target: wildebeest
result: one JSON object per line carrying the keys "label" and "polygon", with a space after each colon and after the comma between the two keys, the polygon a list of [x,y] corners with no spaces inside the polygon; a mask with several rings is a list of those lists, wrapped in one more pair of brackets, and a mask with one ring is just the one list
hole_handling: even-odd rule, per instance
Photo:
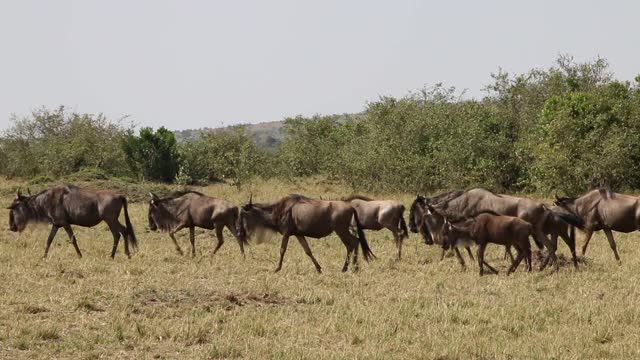
{"label": "wildebeest", "polygon": [[[405,208],[403,204],[397,201],[387,200],[374,200],[364,196],[358,195],[353,195],[341,200],[350,202],[352,207],[356,210],[358,218],[363,229],[368,230],[380,230],[384,228],[389,229],[393,235],[397,249],[397,260],[401,259],[402,246],[404,238],[408,238],[408,232],[406,223],[403,217]],[[355,222],[352,222],[352,228],[355,228]]]}
{"label": "wildebeest", "polygon": [[477,256],[480,269],[480,275],[482,276],[484,272],[484,264],[494,272],[498,271],[492,267],[484,259],[484,255],[486,247],[489,243],[499,244],[515,248],[518,254],[507,273],[508,275],[515,270],[524,258],[528,266],[528,271],[532,270],[531,261],[531,253],[529,237],[534,235],[534,230],[531,224],[517,217],[505,216],[489,213],[481,213],[475,217],[457,225],[455,225],[446,220],[443,233],[445,237],[444,247],[457,246],[461,244],[467,246],[471,240],[478,245]]}
{"label": "wildebeest", "polygon": [[223,230],[225,226],[236,238],[239,244],[241,253],[244,258],[244,242],[237,236],[236,224],[238,216],[238,208],[225,200],[210,197],[195,191],[187,191],[185,192],[175,192],[164,198],[159,198],[155,193],[150,193],[151,198],[148,212],[149,228],[154,231],[158,229],[168,233],[174,244],[176,251],[182,255],[182,250],[178,244],[174,235],[178,231],[184,228],[189,228],[191,251],[192,256],[195,256],[195,227],[211,230],[215,229],[217,244],[213,251],[214,255],[224,243]]}
{"label": "wildebeest", "polygon": [[638,197],[617,193],[605,188],[600,188],[589,192],[580,197],[561,197],[556,196],[555,204],[559,206],[580,218],[583,222],[585,234],[585,242],[582,249],[583,257],[586,252],[590,239],[595,231],[603,230],[607,238],[616,260],[620,261],[612,231],[627,233],[635,231],[640,228],[640,200]]}
{"label": "wildebeest", "polygon": [[[339,236],[348,251],[342,271],[347,271],[350,258],[353,252],[352,263],[356,271],[358,267],[358,242],[362,248],[365,261],[375,257],[368,246],[363,229],[356,212],[348,202],[342,201],[329,201],[312,199],[296,194],[290,194],[273,203],[253,203],[252,198],[241,208],[238,223],[238,234],[243,241],[259,228],[266,228],[282,234],[282,239],[279,262],[274,272],[281,270],[284,257],[287,247],[289,236],[295,236],[306,253],[310,258],[319,274],[322,268],[313,255],[305,237],[322,238],[327,236],[334,232]],[[350,222],[355,221],[358,237],[353,236],[350,231]]]}
{"label": "wildebeest", "polygon": [[[557,271],[559,267],[555,253],[557,245],[546,237],[545,228],[548,224],[548,218],[553,215],[547,206],[535,200],[502,194],[497,194],[482,188],[475,188],[462,192],[459,196],[451,197],[433,204],[434,208],[447,217],[453,220],[469,218],[484,212],[493,212],[500,215],[518,217],[530,223],[534,229],[534,239],[538,245],[543,244],[548,250],[548,257],[544,262],[541,268],[542,270],[550,261],[554,261]],[[564,221],[578,227],[582,226],[582,221],[574,215],[569,213],[555,213]],[[575,257],[573,262],[577,265]]]}
{"label": "wildebeest", "polygon": [[[429,208],[431,202],[435,202],[444,197],[443,195],[432,198],[428,198],[418,194],[410,209],[410,223],[411,231],[420,233],[423,237],[427,245],[437,244],[443,246],[443,231],[445,223],[445,218],[433,212]],[[453,247],[455,253],[461,266],[465,269],[466,265],[465,262],[457,247]],[[472,260],[474,260],[470,247],[466,246],[467,253]],[[443,248],[440,260],[443,260],[447,250]]]}
{"label": "wildebeest", "polygon": [[[130,258],[129,241],[133,247],[137,247],[137,242],[127,209],[127,201],[125,196],[113,190],[103,190],[83,189],[73,185],[59,185],[34,195],[23,196],[19,190],[10,207],[10,231],[23,231],[28,223],[33,222],[51,223],[52,227],[46,243],[44,257],[47,257],[50,246],[59,228],[64,228],[78,256],[83,257],[72,229],[70,225],[77,225],[85,227],[92,227],[103,221],[108,225],[114,239],[111,257],[114,258],[121,235],[124,236],[125,254]],[[125,227],[120,223],[118,219],[121,209],[124,209]]]}

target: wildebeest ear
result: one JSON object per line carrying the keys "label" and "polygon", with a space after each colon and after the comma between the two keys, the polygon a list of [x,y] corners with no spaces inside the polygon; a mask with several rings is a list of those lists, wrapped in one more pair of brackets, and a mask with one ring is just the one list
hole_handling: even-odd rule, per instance
{"label": "wildebeest ear", "polygon": [[16,199],[20,199],[22,197],[22,193],[20,188],[18,188],[16,196]]}

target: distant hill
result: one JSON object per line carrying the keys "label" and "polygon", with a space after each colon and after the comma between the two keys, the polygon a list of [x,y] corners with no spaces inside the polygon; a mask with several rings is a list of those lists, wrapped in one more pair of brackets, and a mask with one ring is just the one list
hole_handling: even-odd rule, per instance
{"label": "distant hill", "polygon": [[[283,129],[284,121],[275,121],[271,122],[267,122],[254,124],[244,124],[247,133],[252,136],[257,145],[267,150],[273,150],[277,148],[281,142],[283,137]],[[176,130],[174,133],[178,142],[188,142],[196,140],[200,132],[210,132],[229,127],[223,127],[221,128],[208,128],[196,129]]]}
{"label": "distant hill", "polygon": [[[284,138],[283,128],[285,121],[273,121],[254,124],[244,124],[246,131],[254,140],[257,145],[262,148],[268,150],[276,150]],[[175,130],[174,133],[178,142],[188,142],[196,140],[200,132],[209,132],[227,128],[230,126],[226,127],[216,128],[188,129],[184,130]],[[356,114],[351,114],[333,115],[340,121],[347,121],[347,119],[363,117],[364,113],[360,113]]]}

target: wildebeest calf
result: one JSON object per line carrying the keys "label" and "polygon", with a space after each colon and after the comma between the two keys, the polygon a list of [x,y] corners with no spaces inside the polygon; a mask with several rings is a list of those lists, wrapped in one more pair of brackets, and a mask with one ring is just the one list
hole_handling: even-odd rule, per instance
{"label": "wildebeest calf", "polygon": [[528,271],[532,270],[531,261],[531,252],[529,236],[534,236],[533,226],[529,223],[519,218],[515,217],[497,215],[489,213],[484,213],[457,225],[451,223],[447,221],[444,229],[445,241],[444,247],[447,248],[451,246],[468,246],[469,243],[474,243],[478,245],[477,257],[480,269],[480,275],[482,276],[484,272],[484,264],[494,272],[498,272],[484,260],[484,255],[487,244],[491,243],[514,247],[518,254],[508,271],[507,275],[515,270],[524,258],[528,266]]}

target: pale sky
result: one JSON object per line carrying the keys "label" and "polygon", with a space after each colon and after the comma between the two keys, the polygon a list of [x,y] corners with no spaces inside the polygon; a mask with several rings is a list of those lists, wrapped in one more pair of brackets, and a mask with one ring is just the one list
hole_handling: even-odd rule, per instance
{"label": "pale sky", "polygon": [[437,82],[467,90],[468,96],[481,97],[481,89],[491,81],[490,74],[501,68],[518,74],[534,67],[550,67],[559,54],[571,54],[579,61],[588,61],[600,56],[608,59],[617,78],[631,81],[640,71],[640,49],[637,29],[640,1],[404,1],[140,1],[0,0],[0,129],[8,128],[10,114],[24,115],[41,106],[56,107],[61,104],[76,112],[103,113],[114,120],[127,114],[137,125],[183,129],[280,120],[287,116],[359,112],[380,95],[399,96]]}

